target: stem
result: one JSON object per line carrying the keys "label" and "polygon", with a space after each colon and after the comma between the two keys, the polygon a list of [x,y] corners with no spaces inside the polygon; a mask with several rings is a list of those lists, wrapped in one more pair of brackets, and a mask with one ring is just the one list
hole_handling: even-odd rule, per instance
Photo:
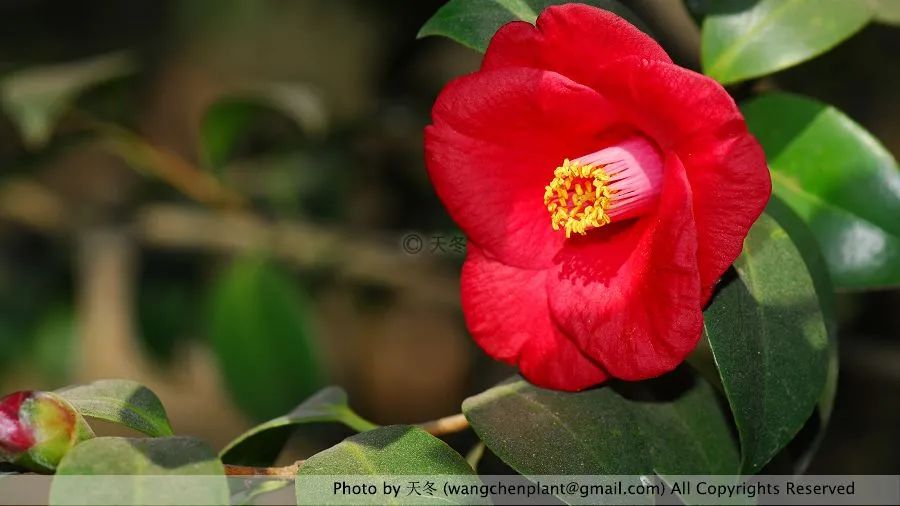
{"label": "stem", "polygon": [[234,190],[223,185],[216,177],[174,153],[150,143],[140,136],[125,128],[116,124],[99,120],[80,110],[72,113],[85,127],[99,135],[100,145],[112,153],[119,156],[130,166],[154,175],[171,186],[198,202],[214,208],[239,209],[246,205],[246,199]]}
{"label": "stem", "polygon": [[260,467],[231,465],[225,464],[225,474],[229,476],[267,476],[287,478],[294,478],[299,470],[306,461],[300,460],[291,465],[282,467]]}
{"label": "stem", "polygon": [[433,435],[438,436],[464,431],[470,427],[469,422],[462,413],[419,424],[419,427]]}

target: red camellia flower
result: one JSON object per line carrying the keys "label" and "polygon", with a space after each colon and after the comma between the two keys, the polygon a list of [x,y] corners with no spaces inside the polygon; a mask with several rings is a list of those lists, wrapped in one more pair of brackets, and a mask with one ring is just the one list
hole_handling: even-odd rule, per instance
{"label": "red camellia flower", "polygon": [[570,4],[547,8],[533,25],[523,22],[508,23],[494,35],[479,71],[451,82],[438,97],[425,138],[426,160],[431,179],[442,202],[470,240],[462,275],[462,304],[468,328],[480,346],[497,359],[517,365],[525,377],[539,386],[575,391],[615,378],[638,380],[657,376],[675,368],[697,344],[702,332],[702,311],[718,279],[741,252],[743,239],[769,199],[771,184],[763,153],[729,95],[713,80],[673,64],[659,44],[624,20],[608,12],[584,5]]}

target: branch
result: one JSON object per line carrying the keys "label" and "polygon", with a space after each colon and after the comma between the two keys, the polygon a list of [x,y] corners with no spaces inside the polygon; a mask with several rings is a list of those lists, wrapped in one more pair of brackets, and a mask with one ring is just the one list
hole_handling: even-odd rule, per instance
{"label": "branch", "polygon": [[[411,291],[425,299],[451,306],[459,305],[459,287],[457,275],[435,257],[425,251],[416,256],[403,252],[400,239],[353,232],[333,226],[323,226],[301,221],[265,220],[246,211],[214,211],[180,205],[158,204],[147,206],[137,211],[130,225],[124,227],[138,244],[150,249],[177,250],[215,254],[247,254],[263,251],[289,264],[306,269],[330,269],[347,278]],[[75,236],[78,228],[65,202],[46,187],[26,179],[15,179],[0,185],[0,218],[46,235]]]}
{"label": "branch", "polygon": [[291,465],[282,467],[260,467],[232,465],[224,464],[226,476],[264,476],[277,477],[289,479],[293,479],[306,461],[300,460]]}
{"label": "branch", "polygon": [[102,121],[80,111],[74,111],[73,115],[84,127],[98,135],[97,144],[111,153],[120,157],[130,167],[154,175],[192,199],[207,206],[221,208],[239,208],[247,205],[244,197],[234,190],[223,185],[215,176],[174,153],[151,143],[127,129],[114,123]]}
{"label": "branch", "polygon": [[418,424],[419,427],[435,436],[441,436],[464,431],[471,426],[463,413],[450,416],[431,421]]}

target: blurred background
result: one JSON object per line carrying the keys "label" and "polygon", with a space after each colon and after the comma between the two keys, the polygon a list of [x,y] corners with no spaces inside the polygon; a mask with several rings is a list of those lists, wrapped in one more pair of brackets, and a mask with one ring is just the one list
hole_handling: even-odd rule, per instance
{"label": "blurred background", "polygon": [[[466,243],[432,192],[423,166],[422,135],[435,96],[448,80],[476,69],[481,56],[446,39],[415,40],[418,29],[443,2],[437,0],[160,0],[100,1],[1,0],[0,15],[0,394],[20,389],[50,389],[112,376],[140,380],[161,396],[177,432],[201,437],[220,447],[253,423],[281,415],[327,383],[345,387],[357,412],[378,423],[417,422],[458,412],[461,401],[514,372],[488,359],[467,336],[458,301],[458,277]],[[820,474],[900,474],[900,289],[866,294],[842,294],[839,299],[841,370],[835,410],[828,433],[809,471]],[[900,157],[900,29],[872,24],[835,50],[779,74],[730,89],[738,99],[770,87],[798,92],[835,105],[874,134]],[[623,1],[637,13],[680,64],[697,69],[699,31],[679,1]]]}

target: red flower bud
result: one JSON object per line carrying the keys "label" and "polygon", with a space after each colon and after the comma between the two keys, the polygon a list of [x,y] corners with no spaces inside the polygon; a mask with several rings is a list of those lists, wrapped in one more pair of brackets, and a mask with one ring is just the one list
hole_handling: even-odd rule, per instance
{"label": "red flower bud", "polygon": [[24,391],[12,394],[0,400],[0,449],[6,452],[16,454],[23,453],[33,446],[34,440],[30,430],[23,425],[19,418],[19,414],[22,403],[33,394],[32,392]]}
{"label": "red flower bud", "polygon": [[21,391],[0,399],[0,461],[5,461],[37,471],[53,471],[59,462],[74,445],[93,436],[89,428],[82,418],[68,402],[55,394],[47,392]]}

